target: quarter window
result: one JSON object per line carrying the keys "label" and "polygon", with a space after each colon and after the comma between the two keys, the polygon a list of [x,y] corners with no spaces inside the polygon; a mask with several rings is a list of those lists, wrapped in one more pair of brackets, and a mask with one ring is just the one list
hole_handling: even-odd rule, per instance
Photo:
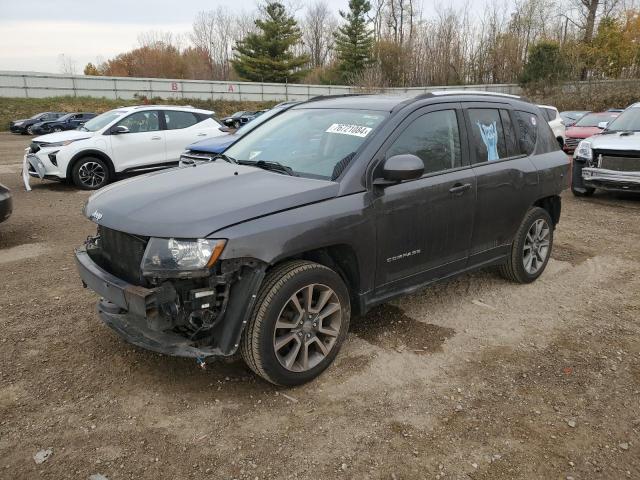
{"label": "quarter window", "polygon": [[190,112],[176,111],[165,111],[164,114],[165,115],[166,127],[169,130],[171,130],[187,128],[198,123],[198,118],[194,114]]}
{"label": "quarter window", "polygon": [[469,109],[468,113],[471,126],[471,134],[472,148],[475,154],[475,163],[480,163],[488,161],[496,161],[508,157],[508,151],[506,145],[504,130],[499,109]]}
{"label": "quarter window", "polygon": [[455,110],[443,110],[425,114],[416,119],[404,130],[387,151],[386,157],[403,154],[413,154],[422,159],[425,167],[425,174],[456,168],[462,166],[461,155],[460,138],[456,114]]}
{"label": "quarter window", "polygon": [[537,139],[538,123],[539,121],[537,115],[523,111],[513,111],[516,127],[518,143],[521,154],[530,155],[534,152]]}
{"label": "quarter window", "polygon": [[135,113],[125,118],[118,123],[117,126],[123,126],[128,128],[131,133],[136,133],[156,131],[160,130],[159,119],[159,111],[145,111]]}

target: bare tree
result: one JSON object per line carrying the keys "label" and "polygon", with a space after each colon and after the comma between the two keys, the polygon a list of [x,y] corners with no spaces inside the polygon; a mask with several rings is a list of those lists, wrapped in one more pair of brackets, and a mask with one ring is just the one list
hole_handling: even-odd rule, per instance
{"label": "bare tree", "polygon": [[67,75],[77,75],[77,61],[71,57],[61,52],[58,57],[58,64],[60,73]]}
{"label": "bare tree", "polygon": [[319,0],[307,7],[305,16],[301,26],[303,34],[303,40],[311,58],[312,67],[321,67],[326,64],[333,46],[333,32],[337,25],[336,19],[325,0]]}

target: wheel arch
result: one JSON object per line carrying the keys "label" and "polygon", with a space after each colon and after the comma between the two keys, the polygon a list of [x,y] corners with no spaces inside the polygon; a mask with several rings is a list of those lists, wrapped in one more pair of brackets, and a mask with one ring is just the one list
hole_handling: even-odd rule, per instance
{"label": "wheel arch", "polygon": [[280,258],[269,267],[269,270],[284,262],[292,260],[305,260],[317,263],[327,267],[338,273],[345,283],[349,292],[352,312],[358,314],[360,310],[360,300],[359,296],[360,286],[360,267],[357,255],[355,249],[350,245],[341,243],[307,250],[293,255]]}
{"label": "wheel arch", "polygon": [[552,195],[537,200],[533,205],[534,206],[542,208],[548,212],[553,222],[554,227],[559,223],[561,211],[561,197],[558,195]]}
{"label": "wheel arch", "polygon": [[109,156],[105,153],[99,150],[93,149],[83,150],[75,154],[67,164],[66,174],[66,178],[69,179],[72,177],[72,171],[75,165],[81,160],[86,157],[95,157],[99,158],[104,161],[107,165],[109,169],[109,173],[112,178],[115,176],[115,168],[113,163]]}

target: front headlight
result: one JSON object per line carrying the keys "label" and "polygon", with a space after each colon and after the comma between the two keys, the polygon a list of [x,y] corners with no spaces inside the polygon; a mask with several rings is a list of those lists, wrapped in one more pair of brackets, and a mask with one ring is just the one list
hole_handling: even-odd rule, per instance
{"label": "front headlight", "polygon": [[593,154],[591,147],[591,142],[586,140],[582,140],[578,145],[574,153],[574,158],[579,157],[586,160],[592,160]]}
{"label": "front headlight", "polygon": [[43,148],[54,147],[59,147],[66,146],[77,141],[85,140],[86,139],[91,137],[84,137],[86,138],[81,138],[68,140],[59,142],[41,144],[42,149]]}
{"label": "front headlight", "polygon": [[208,274],[208,269],[214,265],[224,248],[227,240],[211,239],[186,240],[170,238],[150,238],[142,262],[143,276],[203,276]]}

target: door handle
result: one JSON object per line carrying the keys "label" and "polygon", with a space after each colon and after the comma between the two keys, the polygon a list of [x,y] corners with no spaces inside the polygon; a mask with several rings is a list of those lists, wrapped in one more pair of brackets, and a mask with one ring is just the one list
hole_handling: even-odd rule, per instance
{"label": "door handle", "polygon": [[151,140],[161,140],[161,137],[159,136],[155,136],[151,137]]}
{"label": "door handle", "polygon": [[463,184],[457,183],[451,188],[449,190],[450,193],[456,195],[461,195],[468,190],[473,186],[469,183]]}

